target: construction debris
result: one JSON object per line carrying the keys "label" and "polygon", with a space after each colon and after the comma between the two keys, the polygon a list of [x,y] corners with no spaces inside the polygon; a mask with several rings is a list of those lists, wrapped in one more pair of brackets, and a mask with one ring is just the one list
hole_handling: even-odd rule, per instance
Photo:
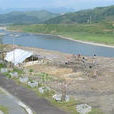
{"label": "construction debris", "polygon": [[[57,101],[62,101],[62,94],[55,94],[54,96],[53,94],[53,99]],[[70,98],[68,95],[66,95],[65,100],[67,102],[69,102]]]}
{"label": "construction debris", "polygon": [[38,82],[34,81],[31,82],[30,80],[28,83],[28,87],[29,86],[32,88],[38,87]]}
{"label": "construction debris", "polygon": [[1,70],[1,73],[5,73],[9,71],[8,70],[7,68],[1,68],[0,72]]}
{"label": "construction debris", "polygon": [[5,113],[0,110],[0,114],[4,114]]}
{"label": "construction debris", "polygon": [[18,78],[19,76],[17,72],[12,72],[11,74],[10,72],[11,78]]}
{"label": "construction debris", "polygon": [[20,77],[19,80],[21,83],[27,83],[29,79],[27,78],[29,77]]}
{"label": "construction debris", "polygon": [[80,104],[82,105],[77,105],[76,108],[77,112],[79,112],[81,114],[86,114],[90,112],[91,112],[92,108],[92,107],[86,104]]}
{"label": "construction debris", "polygon": [[43,94],[45,92],[52,90],[48,87],[41,87],[39,88],[38,89],[41,94]]}

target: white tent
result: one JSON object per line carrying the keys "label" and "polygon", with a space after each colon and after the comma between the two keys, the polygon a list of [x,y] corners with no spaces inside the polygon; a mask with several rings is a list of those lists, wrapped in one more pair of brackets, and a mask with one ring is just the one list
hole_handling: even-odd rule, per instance
{"label": "white tent", "polygon": [[5,59],[5,60],[14,64],[15,65],[16,65],[23,62],[24,61],[29,57],[33,55],[33,54],[34,53],[30,52],[20,49],[16,49],[12,51],[7,53]]}

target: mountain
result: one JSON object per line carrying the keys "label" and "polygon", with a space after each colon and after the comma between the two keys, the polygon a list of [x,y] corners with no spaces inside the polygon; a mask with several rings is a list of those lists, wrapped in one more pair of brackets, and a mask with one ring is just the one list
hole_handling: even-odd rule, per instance
{"label": "mountain", "polygon": [[[0,14],[4,14],[14,12],[24,12],[37,11],[42,11],[42,9],[40,8],[10,8],[6,9],[0,9]],[[63,14],[64,13],[75,12],[75,9],[71,8],[59,7],[57,8],[43,8],[43,11],[47,11],[53,13]]]}
{"label": "mountain", "polygon": [[59,14],[52,13],[48,11],[44,10],[40,10],[42,11],[33,11],[25,12],[26,15],[29,16],[37,17],[40,21],[41,22],[43,22],[52,18],[59,16]]}
{"label": "mountain", "polygon": [[71,12],[75,12],[75,9],[71,8],[60,7],[58,8],[47,8],[46,10],[53,13],[57,13],[62,14]]}
{"label": "mountain", "polygon": [[45,21],[55,17],[59,15],[59,14],[50,13],[50,12],[43,10],[41,11],[31,11],[19,12],[19,11],[7,13],[8,14],[0,14],[0,24],[36,24],[43,23]]}
{"label": "mountain", "polygon": [[57,17],[51,19],[45,22],[47,24],[66,24],[81,23],[97,23],[99,22],[108,20],[109,21],[114,21],[114,5],[112,6],[104,7],[100,7],[93,9],[88,10],[84,10],[72,13],[68,13]]}

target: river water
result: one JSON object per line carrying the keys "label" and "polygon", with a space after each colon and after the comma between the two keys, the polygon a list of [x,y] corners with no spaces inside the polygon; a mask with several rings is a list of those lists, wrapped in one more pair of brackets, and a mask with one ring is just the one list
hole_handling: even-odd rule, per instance
{"label": "river water", "polygon": [[5,34],[2,38],[2,42],[5,44],[13,44],[13,40],[14,38],[14,43],[17,45],[25,46],[30,47],[41,48],[49,50],[54,50],[67,53],[75,54],[79,54],[87,56],[93,56],[93,54],[96,54],[97,56],[114,57],[114,48],[104,47],[100,46],[96,46],[88,44],[81,43],[65,39],[60,38],[60,37],[49,35],[42,35],[27,33],[15,32],[11,32],[0,30],[1,33],[5,33]]}

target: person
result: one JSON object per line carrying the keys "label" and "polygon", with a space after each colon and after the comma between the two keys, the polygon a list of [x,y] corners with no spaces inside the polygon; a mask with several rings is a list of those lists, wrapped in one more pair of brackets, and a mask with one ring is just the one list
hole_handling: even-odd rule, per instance
{"label": "person", "polygon": [[80,56],[82,55],[78,54],[78,58],[80,58]]}
{"label": "person", "polygon": [[89,66],[90,70],[92,67],[93,66]]}
{"label": "person", "polygon": [[85,63],[85,57],[83,57],[82,60],[83,63]]}
{"label": "person", "polygon": [[85,58],[86,57],[81,58],[84,60]]}
{"label": "person", "polygon": [[96,58],[96,54],[94,54],[94,60]]}
{"label": "person", "polygon": [[79,60],[81,57],[81,55],[79,54],[77,56]]}

